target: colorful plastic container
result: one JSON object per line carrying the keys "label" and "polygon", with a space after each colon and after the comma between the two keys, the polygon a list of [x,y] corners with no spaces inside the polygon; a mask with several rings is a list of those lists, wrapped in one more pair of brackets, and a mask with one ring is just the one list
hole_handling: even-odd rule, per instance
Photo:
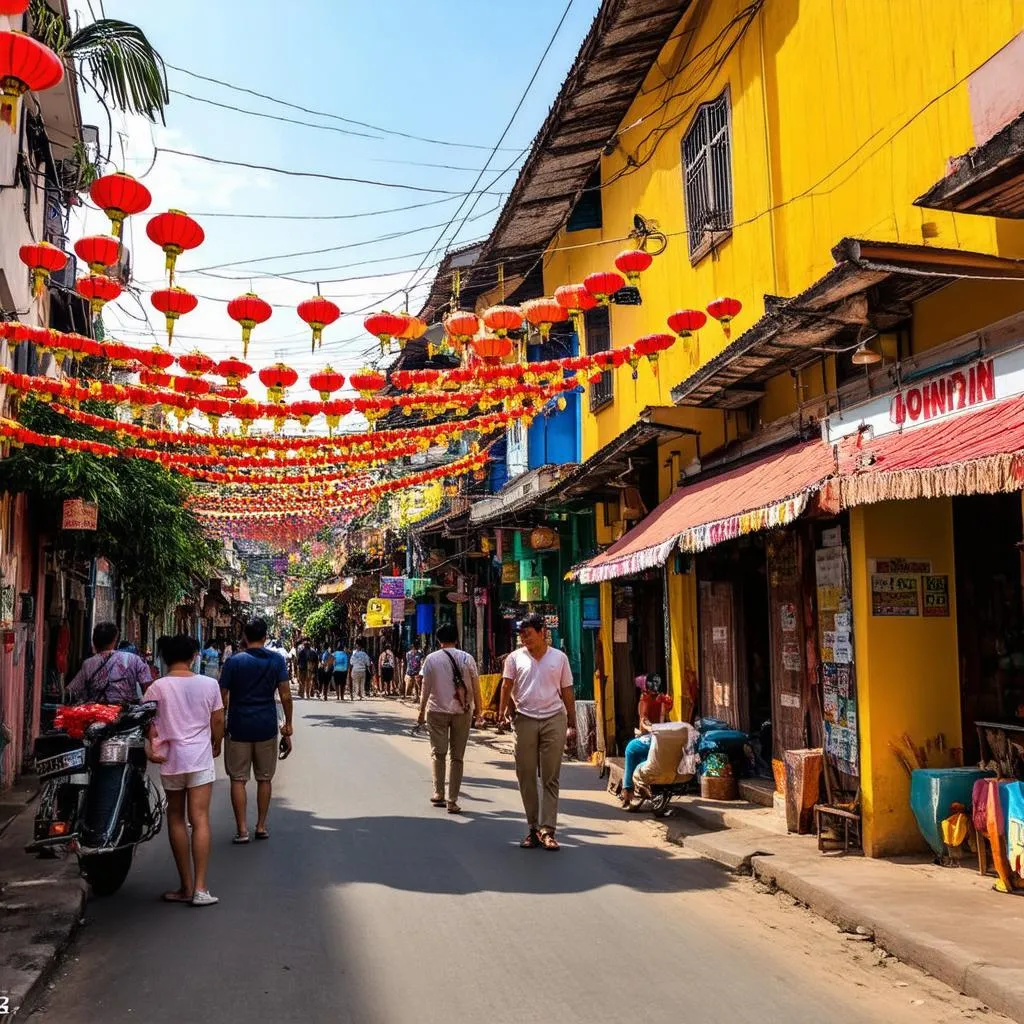
{"label": "colorful plastic container", "polygon": [[972,767],[958,767],[938,769],[917,769],[913,771],[911,781],[910,805],[922,835],[933,851],[938,855],[945,853],[941,830],[941,822],[950,815],[952,804],[959,802],[970,814],[973,786],[977,780],[992,776],[992,772]]}

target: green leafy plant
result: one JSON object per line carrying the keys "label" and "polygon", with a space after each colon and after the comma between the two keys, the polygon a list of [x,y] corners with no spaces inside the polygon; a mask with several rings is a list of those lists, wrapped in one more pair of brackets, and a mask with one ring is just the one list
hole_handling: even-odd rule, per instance
{"label": "green leafy plant", "polygon": [[318,596],[316,591],[334,575],[330,559],[326,555],[321,557],[300,563],[299,574],[302,578],[298,584],[286,596],[281,606],[286,621],[301,631],[305,631],[308,619],[324,604],[324,599]]}
{"label": "green leafy plant", "polygon": [[[153,612],[165,610],[200,583],[204,584],[219,561],[219,549],[184,505],[191,489],[189,483],[155,464],[139,459],[98,457],[90,454],[25,446],[12,450],[7,458],[0,461],[0,491],[27,493],[50,518],[49,527],[55,530],[60,526],[57,516],[64,499],[81,498],[99,505],[99,520],[96,532],[75,535],[75,552],[86,557],[103,555],[116,565],[126,592]],[[46,404],[29,400],[23,404],[18,417],[25,426],[40,432],[111,443],[111,437],[69,421]]]}
{"label": "green leafy plant", "polygon": [[306,618],[303,631],[305,635],[316,642],[322,642],[338,632],[342,624],[342,606],[331,600],[326,600],[312,613]]}
{"label": "green leafy plant", "polygon": [[121,20],[102,18],[85,25],[73,32],[62,14],[52,9],[45,0],[31,0],[30,10],[33,35],[76,69],[81,80],[90,86],[103,103],[109,102],[118,110],[164,121],[165,110],[170,101],[164,61],[139,26]]}

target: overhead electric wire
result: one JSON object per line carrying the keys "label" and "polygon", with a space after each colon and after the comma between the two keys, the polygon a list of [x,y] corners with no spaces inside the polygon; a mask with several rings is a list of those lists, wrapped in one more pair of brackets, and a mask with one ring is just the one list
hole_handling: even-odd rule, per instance
{"label": "overhead electric wire", "polygon": [[389,128],[300,105],[275,96],[192,71],[165,61],[166,67],[193,78],[272,102],[277,105],[300,111],[311,115],[330,119],[364,128],[384,134],[435,145],[462,148],[486,150],[490,148],[484,144],[461,143],[424,136]]}

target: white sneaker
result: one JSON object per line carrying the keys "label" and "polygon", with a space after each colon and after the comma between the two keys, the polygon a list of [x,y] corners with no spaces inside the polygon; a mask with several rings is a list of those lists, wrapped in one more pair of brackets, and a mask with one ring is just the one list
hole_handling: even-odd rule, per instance
{"label": "white sneaker", "polygon": [[218,903],[219,899],[211,894],[208,890],[196,890],[191,901],[193,906],[210,906]]}

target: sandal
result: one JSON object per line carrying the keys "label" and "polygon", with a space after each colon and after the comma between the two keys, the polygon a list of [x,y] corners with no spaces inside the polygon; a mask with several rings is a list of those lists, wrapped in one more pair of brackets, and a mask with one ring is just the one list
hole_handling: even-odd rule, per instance
{"label": "sandal", "polygon": [[447,814],[461,814],[462,812],[461,808],[458,803],[450,800],[447,804]]}
{"label": "sandal", "polygon": [[257,829],[255,832],[255,840],[267,840],[270,838],[269,833],[266,829],[261,830]]}
{"label": "sandal", "polygon": [[235,845],[242,845],[250,843],[250,837],[248,833],[236,833],[231,842]]}
{"label": "sandal", "polygon": [[552,833],[540,833],[538,837],[541,846],[548,851],[560,851],[560,846]]}
{"label": "sandal", "polygon": [[531,829],[529,833],[519,844],[520,848],[525,849],[531,849],[538,848],[541,844],[541,840],[539,835],[536,831]]}
{"label": "sandal", "polygon": [[436,807],[441,807],[445,806],[446,802],[445,798],[437,795],[433,795],[430,800],[431,804]]}
{"label": "sandal", "polygon": [[186,895],[180,890],[165,892],[160,896],[162,901],[168,903],[191,904],[192,900],[192,895]]}

